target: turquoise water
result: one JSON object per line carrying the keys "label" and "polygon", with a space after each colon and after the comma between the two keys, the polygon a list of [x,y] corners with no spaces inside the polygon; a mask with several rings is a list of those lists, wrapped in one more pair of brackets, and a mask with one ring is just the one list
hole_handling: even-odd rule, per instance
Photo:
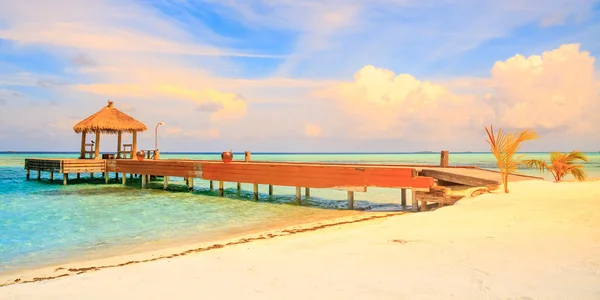
{"label": "turquoise water", "polygon": [[[130,182],[124,186],[114,179],[107,186],[102,178],[91,179],[84,177],[80,181],[72,180],[69,186],[61,186],[61,175],[56,175],[55,184],[48,184],[48,174],[43,172],[43,181],[31,180],[26,182],[23,164],[25,157],[75,157],[75,154],[0,154],[0,272],[55,264],[117,250],[124,252],[161,241],[206,241],[228,234],[237,234],[275,226],[281,226],[357,213],[345,211],[346,192],[334,190],[311,190],[311,196],[299,206],[294,204],[295,189],[291,187],[275,187],[275,196],[267,196],[267,186],[261,186],[259,190],[261,194],[259,202],[252,200],[252,186],[242,185],[243,191],[238,194],[234,183],[226,184],[226,198],[218,197],[217,191],[208,190],[208,182],[196,179],[194,192],[188,193],[182,178],[172,179],[170,187],[174,191],[162,191],[162,182],[156,182],[151,185],[154,189],[139,190],[139,181]],[[252,153],[252,160],[349,163],[353,162],[374,163],[409,163],[438,164],[440,154],[262,154]],[[397,190],[383,189],[370,189],[367,193],[356,193],[356,206],[376,210],[398,209],[399,196]],[[495,169],[493,156],[486,153],[451,153],[450,160],[452,165],[476,165],[483,168]],[[600,154],[590,153],[590,163],[586,165],[590,177],[600,177]],[[162,154],[161,158],[218,159],[220,154]],[[527,154],[532,158],[547,158],[547,153]],[[243,154],[235,154],[234,159],[243,159]],[[526,170],[526,174],[540,174],[532,170]]]}

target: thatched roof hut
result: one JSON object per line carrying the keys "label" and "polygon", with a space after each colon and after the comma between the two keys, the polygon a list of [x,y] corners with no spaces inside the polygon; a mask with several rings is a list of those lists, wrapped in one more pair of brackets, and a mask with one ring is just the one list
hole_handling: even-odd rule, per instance
{"label": "thatched roof hut", "polygon": [[[142,132],[147,130],[147,126],[136,120],[130,116],[113,107],[113,102],[108,100],[108,105],[99,111],[80,122],[73,127],[74,131],[82,134],[80,159],[86,158],[86,154],[89,153],[91,157],[99,159],[100,137],[100,133],[118,134],[117,158],[121,158],[121,155],[133,158],[137,147],[137,132]],[[132,144],[127,144],[129,150],[121,149],[122,132],[132,133],[133,139]],[[85,143],[87,133],[95,133],[95,143],[89,144]],[[95,148],[91,151],[86,151],[86,145]]]}
{"label": "thatched roof hut", "polygon": [[76,133],[86,132],[87,133],[94,133],[98,130],[103,133],[114,134],[120,132],[142,132],[147,130],[147,126],[114,107],[112,101],[108,101],[108,105],[92,115],[75,125],[73,128]]}

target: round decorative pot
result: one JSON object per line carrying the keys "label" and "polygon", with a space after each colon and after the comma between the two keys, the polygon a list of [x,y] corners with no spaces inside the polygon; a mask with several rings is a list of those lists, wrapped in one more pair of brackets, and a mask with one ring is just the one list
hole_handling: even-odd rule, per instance
{"label": "round decorative pot", "polygon": [[233,157],[233,153],[230,151],[224,151],[226,152],[222,152],[221,157],[224,163],[230,163],[232,161]]}
{"label": "round decorative pot", "polygon": [[144,160],[145,156],[145,152],[143,150],[139,150],[141,151],[136,152],[136,155],[137,159],[141,161]]}

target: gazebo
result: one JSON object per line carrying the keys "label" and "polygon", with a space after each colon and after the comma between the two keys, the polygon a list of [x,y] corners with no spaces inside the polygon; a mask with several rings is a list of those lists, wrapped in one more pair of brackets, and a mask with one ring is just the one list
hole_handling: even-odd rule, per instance
{"label": "gazebo", "polygon": [[[100,137],[101,133],[114,134],[118,134],[117,154],[116,158],[122,158],[121,153],[131,152],[130,158],[135,158],[135,154],[137,150],[137,132],[142,132],[147,130],[147,126],[115,108],[112,101],[108,101],[108,105],[99,111],[80,122],[73,127],[74,131],[82,134],[81,143],[80,159],[86,158],[86,153],[93,154],[93,158],[100,159],[99,155],[100,143]],[[132,145],[126,145],[130,147],[129,151],[121,151],[122,143],[122,136],[123,132],[128,132],[132,133]],[[89,144],[85,143],[87,133],[95,133],[95,143]],[[92,151],[86,151],[86,146],[94,147]]]}

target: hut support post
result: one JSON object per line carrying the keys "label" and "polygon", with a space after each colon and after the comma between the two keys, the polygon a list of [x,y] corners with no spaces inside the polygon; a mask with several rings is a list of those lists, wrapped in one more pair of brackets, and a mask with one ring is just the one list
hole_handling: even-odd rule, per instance
{"label": "hut support post", "polygon": [[81,174],[79,173],[76,174],[76,178],[78,181],[81,177]]}
{"label": "hut support post", "polygon": [[28,168],[26,171],[26,179],[29,180],[30,180],[30,171]]}
{"label": "hut support post", "polygon": [[348,205],[348,209],[354,209],[354,191],[347,191],[347,197]]}
{"label": "hut support post", "polygon": [[219,181],[219,194],[222,198],[224,194],[224,183],[223,181]]}
{"label": "hut support post", "polygon": [[214,189],[214,185],[212,180],[210,180],[209,185],[210,190],[213,190]]}
{"label": "hut support post", "polygon": [[296,187],[296,203],[299,204],[301,203],[301,187]]}
{"label": "hut support post", "polygon": [[169,176],[164,176],[164,184],[163,189],[166,190],[168,189],[169,180]]}
{"label": "hut support post", "polygon": [[54,172],[50,172],[50,174],[49,178],[50,182],[52,182],[54,178]]}
{"label": "hut support post", "polygon": [[85,159],[85,148],[86,132],[84,131],[82,131],[81,147],[80,150],[80,159]]}
{"label": "hut support post", "polygon": [[37,173],[37,180],[41,180],[41,171],[38,170]]}
{"label": "hut support post", "polygon": [[258,184],[254,184],[254,190],[253,188],[254,194],[254,200],[258,200]]}
{"label": "hut support post", "polygon": [[63,176],[63,185],[64,185],[66,186],[68,182],[68,173],[64,173]]}
{"label": "hut support post", "polygon": [[411,200],[412,206],[412,210],[413,212],[417,212],[418,210],[418,203],[416,195],[414,191],[414,189],[410,189]]}
{"label": "hut support post", "polygon": [[125,185],[126,183],[126,173],[122,173],[122,184]]}
{"label": "hut support post", "polygon": [[272,196],[273,194],[273,185],[269,184],[268,188],[268,192],[269,196]]}
{"label": "hut support post", "polygon": [[142,189],[145,188],[146,188],[147,180],[147,179],[146,175],[142,175],[141,178],[141,185]]}
{"label": "hut support post", "polygon": [[136,159],[137,145],[137,131],[133,131],[132,136],[132,142],[131,155],[131,159]]}
{"label": "hut support post", "polygon": [[95,150],[94,159],[100,159],[99,153],[100,145],[100,130],[98,129],[96,130],[95,143]]}
{"label": "hut support post", "polygon": [[308,197],[310,196],[310,188],[306,187],[305,190],[305,196]]}
{"label": "hut support post", "polygon": [[109,173],[110,172],[106,171],[104,173],[105,180],[105,184],[108,184],[109,182]]}
{"label": "hut support post", "polygon": [[117,154],[116,158],[118,159],[121,158],[121,154],[122,140],[122,131],[118,131],[117,144]]}
{"label": "hut support post", "polygon": [[237,189],[238,191],[241,190],[241,184],[239,181],[237,184]]}

